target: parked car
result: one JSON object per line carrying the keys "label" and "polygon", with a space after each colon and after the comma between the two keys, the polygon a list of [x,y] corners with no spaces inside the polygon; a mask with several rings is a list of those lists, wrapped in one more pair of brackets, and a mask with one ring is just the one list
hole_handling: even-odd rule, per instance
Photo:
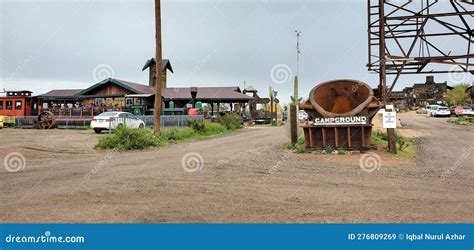
{"label": "parked car", "polygon": [[447,107],[443,106],[439,106],[431,111],[433,117],[448,117],[452,114],[451,113]]}
{"label": "parked car", "polygon": [[308,120],[308,115],[305,111],[301,110],[298,112],[298,119],[301,120],[305,121]]}
{"label": "parked car", "polygon": [[450,109],[451,115],[455,116],[459,116],[463,114],[464,110],[462,106],[452,106]]}
{"label": "parked car", "polygon": [[428,105],[426,108],[426,113],[427,117],[429,117],[433,116],[434,110],[438,108],[439,107],[441,106],[439,105]]}
{"label": "parked car", "polygon": [[134,128],[144,128],[146,123],[134,115],[128,112],[105,112],[94,117],[91,122],[91,126],[96,133],[100,133],[104,130],[114,130],[121,127]]}
{"label": "parked car", "polygon": [[463,108],[462,115],[466,115],[473,116],[474,114],[473,106],[465,105],[467,106],[463,106]]}

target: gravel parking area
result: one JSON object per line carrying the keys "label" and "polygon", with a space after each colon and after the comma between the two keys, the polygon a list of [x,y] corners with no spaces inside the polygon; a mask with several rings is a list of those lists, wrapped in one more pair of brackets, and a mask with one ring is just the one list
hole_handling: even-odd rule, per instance
{"label": "gravel parking area", "polygon": [[417,134],[416,142],[419,154],[415,160],[400,160],[380,154],[380,168],[369,173],[362,170],[359,163],[362,155],[344,155],[292,154],[281,146],[289,140],[286,127],[251,127],[232,134],[198,141],[179,143],[162,148],[131,152],[114,152],[98,151],[91,149],[100,136],[89,130],[58,130],[44,131],[9,129],[0,130],[0,158],[4,159],[16,152],[25,159],[18,172],[9,172],[6,165],[0,169],[0,222],[42,223],[63,222],[139,222],[154,223],[261,222],[265,223],[378,222],[414,222],[419,223],[442,222],[472,223],[474,211],[474,163],[474,127],[451,125],[442,118],[429,118],[411,113],[399,114],[403,127],[400,132]]}

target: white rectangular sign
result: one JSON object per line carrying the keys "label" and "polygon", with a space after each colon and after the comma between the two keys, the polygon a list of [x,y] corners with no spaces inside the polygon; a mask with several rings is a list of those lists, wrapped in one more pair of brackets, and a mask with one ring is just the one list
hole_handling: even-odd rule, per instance
{"label": "white rectangular sign", "polygon": [[383,112],[383,128],[396,128],[397,120],[396,116],[396,112]]}
{"label": "white rectangular sign", "polygon": [[314,123],[314,125],[364,125],[368,123],[368,121],[367,117],[363,116],[356,116],[354,117],[340,117],[320,118],[315,118]]}

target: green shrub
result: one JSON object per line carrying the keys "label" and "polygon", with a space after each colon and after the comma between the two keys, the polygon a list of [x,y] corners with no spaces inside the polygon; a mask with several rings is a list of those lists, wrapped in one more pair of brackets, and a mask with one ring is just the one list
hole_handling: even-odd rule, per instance
{"label": "green shrub", "polygon": [[94,147],[100,149],[112,149],[121,151],[128,150],[135,150],[144,149],[150,147],[158,147],[165,144],[165,143],[149,129],[138,129],[124,128],[120,128],[115,130],[114,134],[107,135],[99,139],[99,143]]}
{"label": "green shrub", "polygon": [[221,134],[226,133],[227,129],[223,125],[216,123],[205,121],[203,122],[199,122],[198,126],[197,124],[192,124],[193,127],[188,127],[166,128],[161,130],[160,139],[167,141],[182,141],[196,139],[205,136],[209,136]]}
{"label": "green shrub", "polygon": [[206,122],[208,121],[204,122],[204,130],[200,132],[201,135],[208,136],[218,134],[222,134],[227,132],[227,129],[222,124],[213,122]]}
{"label": "green shrub", "polygon": [[474,117],[463,116],[459,116],[461,117],[452,118],[447,121],[450,123],[451,123],[459,125],[474,125]]}
{"label": "green shrub", "polygon": [[347,151],[345,149],[341,148],[339,148],[338,151],[338,155],[346,155],[347,153]]}
{"label": "green shrub", "polygon": [[271,126],[278,126],[278,122],[276,120],[272,120],[271,122]]}
{"label": "green shrub", "polygon": [[191,128],[195,131],[197,132],[201,132],[205,130],[205,124],[204,122],[193,119],[194,120],[190,120],[187,122],[187,126]]}
{"label": "green shrub", "polygon": [[163,128],[159,136],[155,135],[151,129],[142,129],[120,128],[116,129],[114,133],[110,135],[107,135],[99,139],[99,143],[94,147],[97,149],[112,149],[121,151],[128,150],[137,150],[152,147],[159,147],[164,145],[171,141],[183,141],[201,138],[201,137],[222,134],[228,131],[222,124],[207,122],[190,123],[191,127]]}
{"label": "green shrub", "polygon": [[305,140],[303,138],[299,138],[295,144],[291,144],[291,143],[285,145],[285,148],[290,150],[295,153],[302,153],[306,152],[305,144]]}
{"label": "green shrub", "polygon": [[229,114],[228,114],[221,116],[218,117],[217,122],[223,125],[226,129],[231,130],[235,130],[241,128],[242,128],[242,124],[243,120],[241,116],[237,114],[233,113]]}
{"label": "green shrub", "polygon": [[163,140],[176,141],[188,140],[192,139],[196,137],[196,133],[194,129],[193,128],[185,127],[181,127],[177,128],[172,128],[162,129],[161,132],[160,136]]}
{"label": "green shrub", "polygon": [[396,142],[398,145],[398,149],[402,151],[406,149],[409,145],[410,146],[409,142],[410,140],[397,134],[396,137]]}
{"label": "green shrub", "polygon": [[332,145],[328,144],[326,145],[325,145],[323,149],[324,151],[324,152],[328,153],[332,153],[334,151],[334,147]]}

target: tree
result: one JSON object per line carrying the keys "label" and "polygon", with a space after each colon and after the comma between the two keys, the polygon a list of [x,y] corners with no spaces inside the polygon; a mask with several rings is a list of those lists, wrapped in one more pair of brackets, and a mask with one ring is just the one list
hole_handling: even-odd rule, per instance
{"label": "tree", "polygon": [[448,103],[452,105],[461,105],[469,102],[470,100],[469,94],[467,92],[467,88],[470,86],[467,84],[458,84],[457,86],[456,84],[452,90],[448,90],[443,96],[444,100]]}

